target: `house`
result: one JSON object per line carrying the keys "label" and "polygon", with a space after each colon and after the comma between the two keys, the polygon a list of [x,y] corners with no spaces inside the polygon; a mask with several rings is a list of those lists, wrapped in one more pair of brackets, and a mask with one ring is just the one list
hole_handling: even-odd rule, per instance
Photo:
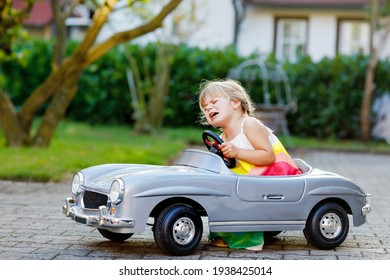
{"label": "house", "polygon": [[[370,49],[370,28],[367,18],[368,14],[367,5],[370,0],[231,0],[211,0],[203,1],[204,5],[198,5],[199,27],[189,40],[190,44],[202,47],[221,47],[231,44],[235,44],[240,54],[247,55],[256,52],[263,54],[274,52],[279,59],[293,61],[300,55],[305,54],[311,56],[313,60],[317,61],[324,57],[333,57],[337,54],[344,54],[349,55],[359,52],[368,53]],[[384,50],[381,54],[381,58],[390,57],[390,35]]]}
{"label": "house", "polygon": [[[38,37],[46,39],[50,39],[54,34],[54,27],[55,21],[52,9],[50,0],[38,0],[34,5],[32,9],[28,18],[24,22],[24,27],[28,32],[30,36],[34,37]],[[66,19],[65,24],[67,28],[68,32],[70,38],[75,39],[80,39],[84,36],[84,32],[89,26],[91,22],[91,18],[92,14],[91,9],[86,5],[78,5],[73,12],[71,16]],[[14,0],[13,4],[13,8],[18,9],[22,9],[24,6],[24,0]]]}
{"label": "house", "polygon": [[[274,52],[279,60],[295,61],[299,55],[308,55],[315,61],[340,54],[350,55],[359,52],[368,53],[370,49],[370,40],[371,32],[367,18],[368,14],[367,5],[371,0],[185,0],[166,21],[165,28],[152,34],[148,34],[136,41],[141,42],[156,40],[155,33],[172,42],[184,42],[192,46],[197,46],[203,48],[221,48],[234,44],[241,55],[248,55],[255,52],[264,55]],[[32,12],[25,25],[31,34],[37,34],[48,39],[52,34],[53,15],[50,6],[50,0],[37,1]],[[134,17],[134,13],[126,9],[128,0],[121,0],[98,36],[97,41],[104,40],[116,32],[128,29],[139,23]],[[82,5],[75,10],[75,14],[65,21],[72,39],[81,39],[85,30],[90,25],[92,12],[86,5]],[[380,58],[390,58],[390,35]],[[15,5],[21,5],[22,0],[15,0]],[[161,1],[156,4],[161,5]]]}
{"label": "house", "polygon": [[[36,37],[40,37],[46,39],[50,39],[52,35],[52,25],[54,21],[54,18],[51,7],[50,0],[45,0],[43,1],[37,1],[34,5],[32,9],[28,18],[24,22],[24,27],[28,32],[30,36]],[[13,8],[20,10],[24,7],[24,0],[15,0],[13,3]]]}

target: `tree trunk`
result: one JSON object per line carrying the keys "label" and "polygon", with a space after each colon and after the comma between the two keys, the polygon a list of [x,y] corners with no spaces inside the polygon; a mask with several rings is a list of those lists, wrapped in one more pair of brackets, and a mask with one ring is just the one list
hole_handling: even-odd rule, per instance
{"label": "tree trunk", "polygon": [[0,125],[3,129],[6,141],[6,146],[20,146],[29,144],[28,131],[23,130],[22,126],[21,126],[15,109],[12,102],[9,98],[6,93],[0,90]]}
{"label": "tree trunk", "polygon": [[[70,60],[68,63],[73,65],[67,66],[75,72],[74,76],[70,73],[62,79],[62,84],[56,91],[51,101],[42,118],[40,126],[32,143],[36,146],[48,147],[61,120],[63,118],[70,103],[76,93],[76,85],[83,70],[81,69],[77,70],[77,65]],[[53,45],[52,64],[52,73],[58,70],[64,62],[67,37],[67,29],[65,23],[66,18],[72,13],[74,9],[81,1],[73,1],[71,6],[68,7],[64,7],[59,4],[57,0],[51,0],[51,5],[55,20],[56,38],[55,44]]]}
{"label": "tree trunk", "polygon": [[372,98],[375,87],[374,81],[375,73],[375,69],[377,64],[377,60],[374,56],[370,61],[366,71],[364,93],[360,116],[361,126],[361,139],[364,143],[368,143],[371,139],[371,133],[370,135],[371,127],[371,110]]}
{"label": "tree trunk", "polygon": [[[52,71],[57,70],[62,63],[65,57],[66,51],[67,32],[67,28],[65,22],[67,15],[60,11],[62,7],[59,4],[57,0],[51,0],[52,11],[54,15],[55,33],[56,40],[53,46],[52,59]],[[70,14],[75,7],[71,7],[72,10],[69,11]]]}
{"label": "tree trunk", "polygon": [[151,96],[150,100],[149,109],[150,121],[152,129],[156,130],[160,129],[163,124],[164,114],[166,101],[166,97],[168,93],[169,89],[170,66],[170,46],[162,44],[158,47],[155,62],[156,72],[153,79],[153,87],[154,91]]}
{"label": "tree trunk", "polygon": [[65,84],[56,92],[51,101],[50,104],[46,110],[41,122],[40,126],[35,137],[33,141],[34,146],[48,147],[60,122],[65,115],[66,111],[74,97],[77,91],[76,85],[83,71],[79,69],[77,72],[73,72],[68,78],[67,76]]}
{"label": "tree trunk", "polygon": [[50,98],[61,86],[63,82],[64,73],[66,72],[69,63],[65,62],[57,71],[52,72],[44,82],[34,90],[30,96],[25,100],[18,114],[23,130],[30,131],[32,122],[37,112]]}
{"label": "tree trunk", "polygon": [[[377,65],[379,57],[379,49],[384,41],[379,43],[379,47],[375,47],[374,42],[374,36],[378,19],[378,0],[371,0],[370,37],[370,57],[365,76],[364,93],[363,99],[360,112],[360,119],[361,139],[364,143],[368,143],[371,139],[370,131],[371,129],[371,111],[372,97],[374,92],[375,86],[374,82],[375,80],[375,69]],[[385,40],[387,35],[381,39]]]}

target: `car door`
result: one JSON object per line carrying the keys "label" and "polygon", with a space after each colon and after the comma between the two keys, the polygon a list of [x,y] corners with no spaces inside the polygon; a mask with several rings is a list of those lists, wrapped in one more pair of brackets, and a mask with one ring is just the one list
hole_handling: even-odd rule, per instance
{"label": "car door", "polygon": [[257,220],[279,220],[300,219],[299,205],[305,190],[305,180],[300,176],[239,176],[236,189],[237,197],[244,202],[241,204],[246,206],[246,212],[250,209],[253,213],[250,219]]}
{"label": "car door", "polygon": [[282,203],[289,202],[296,202],[301,199],[305,186],[305,181],[299,176],[239,176],[237,184],[237,195],[241,200],[251,202],[278,202]]}
{"label": "car door", "polygon": [[237,183],[231,196],[222,197],[214,200],[217,211],[211,211],[209,217],[209,223],[210,231],[219,232],[268,231],[293,230],[303,229],[305,222],[304,200],[305,186],[305,181],[304,176],[255,176],[239,175],[237,178]]}

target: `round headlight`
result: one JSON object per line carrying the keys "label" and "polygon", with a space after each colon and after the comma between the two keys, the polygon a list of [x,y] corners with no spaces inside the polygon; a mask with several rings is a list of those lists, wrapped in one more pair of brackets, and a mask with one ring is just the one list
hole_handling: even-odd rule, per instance
{"label": "round headlight", "polygon": [[82,190],[82,186],[84,185],[84,177],[82,173],[78,172],[73,177],[71,185],[72,191],[72,193],[76,196],[80,194]]}
{"label": "round headlight", "polygon": [[110,190],[110,198],[111,202],[115,205],[119,204],[122,200],[125,192],[124,184],[123,180],[119,179],[116,179],[112,184]]}

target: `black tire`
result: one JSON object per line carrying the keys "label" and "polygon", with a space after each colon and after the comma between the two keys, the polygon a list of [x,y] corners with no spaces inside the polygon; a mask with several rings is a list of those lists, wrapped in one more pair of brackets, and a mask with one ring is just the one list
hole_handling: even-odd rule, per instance
{"label": "black tire", "polygon": [[164,209],[156,220],[153,228],[154,238],[157,245],[165,252],[172,255],[177,255],[179,256],[191,254],[198,246],[202,237],[203,231],[203,224],[201,218],[195,210],[187,205],[179,204],[174,204]]}
{"label": "black tire", "polygon": [[114,242],[122,242],[126,240],[132,236],[134,234],[132,233],[119,233],[108,231],[110,230],[102,229],[98,228],[99,233],[104,237]]}
{"label": "black tire", "polygon": [[331,202],[331,203],[322,204],[314,210],[312,212],[307,220],[305,229],[303,231],[308,243],[321,249],[329,250],[337,247],[343,243],[347,236],[349,231],[349,220],[346,212],[339,204]]}

